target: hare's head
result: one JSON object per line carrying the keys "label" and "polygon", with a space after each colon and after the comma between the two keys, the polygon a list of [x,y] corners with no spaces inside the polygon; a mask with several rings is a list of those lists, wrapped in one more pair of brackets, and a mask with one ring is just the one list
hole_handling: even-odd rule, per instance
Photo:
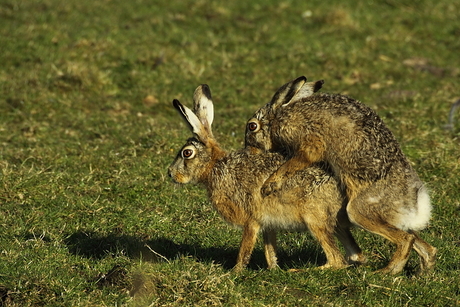
{"label": "hare's head", "polygon": [[200,86],[195,90],[194,99],[194,111],[188,108],[175,99],[173,105],[187,124],[190,131],[193,133],[194,137],[187,140],[186,144],[182,147],[175,159],[168,169],[168,173],[173,180],[178,183],[202,182],[206,181],[206,177],[213,166],[216,160],[225,155],[224,151],[220,148],[213,136],[211,126],[213,119],[213,106],[210,89],[206,84]]}
{"label": "hare's head", "polygon": [[271,138],[270,127],[276,120],[276,112],[278,108],[286,106],[293,102],[302,98],[310,96],[321,88],[324,83],[323,80],[312,82],[306,82],[307,79],[303,76],[287,83],[277,90],[270,102],[261,108],[254,114],[252,118],[248,120],[246,127],[245,138],[245,146],[260,149],[266,151],[272,150],[273,146]]}

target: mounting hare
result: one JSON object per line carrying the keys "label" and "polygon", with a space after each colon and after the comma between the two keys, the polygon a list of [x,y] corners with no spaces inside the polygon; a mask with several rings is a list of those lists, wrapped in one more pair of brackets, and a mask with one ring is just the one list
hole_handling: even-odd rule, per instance
{"label": "mounting hare", "polygon": [[355,224],[373,233],[380,235],[396,244],[397,248],[388,265],[379,271],[396,274],[402,271],[407,261],[412,247],[421,256],[421,271],[434,267],[436,249],[421,239],[415,232],[426,227],[431,215],[431,206],[429,196],[423,184],[402,152],[394,136],[375,112],[360,102],[346,96],[325,94],[303,95],[304,88],[308,84],[305,77],[300,77],[280,87],[270,102],[256,112],[247,124],[245,144],[249,148],[257,147],[262,151],[282,152],[288,160],[263,184],[262,195],[269,195],[281,189],[284,181],[299,170],[308,168],[312,164],[322,161],[329,165],[336,177],[345,188],[349,200],[346,209],[350,220]]}
{"label": "mounting hare", "polygon": [[[221,148],[212,133],[211,126],[213,119],[213,106],[208,85],[200,85],[194,93],[194,111],[181,104],[178,100],[174,100],[173,104],[194,134],[193,138],[188,139],[169,168],[168,173],[176,183],[201,183],[206,187],[211,204],[229,224],[241,227],[243,232],[235,270],[241,270],[248,264],[259,230],[263,232],[265,255],[269,269],[277,266],[276,249],[276,231],[281,229],[310,230],[322,246],[328,262],[323,267],[341,268],[351,263],[360,263],[365,259],[350,232],[350,223],[345,210],[345,196],[334,178],[316,164],[293,173],[282,183],[279,192],[264,198],[260,193],[260,188],[267,178],[286,161],[279,153],[254,154],[247,148],[228,153]],[[341,241],[346,250],[348,264],[336,244],[334,235]]]}

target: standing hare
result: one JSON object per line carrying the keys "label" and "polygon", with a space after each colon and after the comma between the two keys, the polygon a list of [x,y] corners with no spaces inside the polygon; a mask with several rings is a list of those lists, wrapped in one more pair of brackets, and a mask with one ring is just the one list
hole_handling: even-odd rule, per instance
{"label": "standing hare", "polygon": [[[340,190],[335,178],[315,164],[307,168],[292,173],[283,183],[278,192],[264,198],[260,193],[260,189],[265,180],[285,162],[284,157],[277,153],[254,154],[250,149],[243,149],[227,153],[219,145],[212,133],[211,126],[213,119],[213,106],[208,85],[200,85],[194,93],[194,110],[185,107],[177,100],[172,101],[174,106],[186,122],[194,137],[187,140],[168,170],[170,177],[177,183],[201,183],[206,187],[209,198],[213,206],[227,223],[243,228],[243,233],[235,270],[241,270],[248,264],[259,230],[263,232],[265,255],[269,269],[277,266],[276,249],[276,231],[284,229],[289,230],[309,230],[320,243],[326,255],[327,262],[323,267],[341,268],[350,263],[359,263],[365,260],[350,231],[350,223],[345,210],[345,194]],[[334,235],[343,243],[347,254],[345,259],[336,244]]]}
{"label": "standing hare", "polygon": [[381,272],[396,274],[402,271],[408,259],[412,247],[421,257],[421,271],[431,269],[434,265],[437,250],[419,237],[416,232],[427,227],[431,214],[430,199],[425,187],[402,152],[393,135],[374,111],[360,102],[346,96],[325,94],[303,95],[305,85],[309,87],[305,77],[300,77],[281,87],[268,104],[258,110],[247,123],[245,144],[249,148],[257,147],[261,151],[282,152],[287,160],[263,185],[262,194],[266,196],[281,190],[285,180],[301,169],[307,169],[313,164],[321,161],[328,164],[339,181],[345,188],[348,199],[346,209],[349,219],[355,224],[373,233],[378,234],[396,244],[397,248],[389,264]]}

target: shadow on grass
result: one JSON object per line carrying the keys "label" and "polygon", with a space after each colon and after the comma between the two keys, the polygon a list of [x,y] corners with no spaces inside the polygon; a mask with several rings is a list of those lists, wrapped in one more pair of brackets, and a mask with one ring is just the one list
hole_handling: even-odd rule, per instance
{"label": "shadow on grass", "polygon": [[80,231],[69,236],[65,241],[70,253],[88,258],[100,259],[111,256],[123,255],[133,259],[141,259],[145,261],[156,262],[164,261],[168,262],[182,256],[192,256],[203,262],[214,261],[221,264],[226,268],[231,268],[235,259],[237,254],[237,250],[227,250],[223,248],[203,248],[194,244],[176,243],[171,240],[164,238],[149,240],[144,240],[138,237],[120,234],[111,234],[104,236],[94,232],[86,232]]}
{"label": "shadow on grass", "polygon": [[[202,262],[212,262],[220,264],[224,269],[230,269],[234,266],[238,252],[238,247],[227,247],[223,246],[213,247],[201,247],[197,244],[177,243],[165,238],[161,238],[152,240],[142,240],[141,238],[127,235],[111,234],[104,236],[94,232],[86,232],[80,231],[69,236],[65,241],[70,253],[88,258],[99,259],[109,256],[123,255],[133,259],[141,259],[145,261],[155,262],[164,261],[168,262],[182,256],[191,256]],[[292,254],[287,254],[280,250],[278,255],[280,267],[288,266],[293,268],[304,266],[308,263],[312,265],[320,265],[325,263],[325,258],[322,252],[318,247],[313,249],[301,249]],[[248,269],[257,270],[262,268],[266,268],[266,264],[263,251],[258,247],[253,252]]]}

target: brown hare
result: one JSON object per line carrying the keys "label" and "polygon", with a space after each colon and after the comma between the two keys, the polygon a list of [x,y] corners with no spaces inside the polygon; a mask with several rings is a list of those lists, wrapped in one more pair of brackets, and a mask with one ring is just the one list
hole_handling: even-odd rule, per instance
{"label": "brown hare", "polygon": [[345,188],[348,199],[346,209],[349,219],[355,224],[373,233],[378,234],[396,244],[396,250],[388,265],[379,271],[396,274],[402,271],[408,259],[412,247],[421,257],[421,271],[431,269],[434,265],[437,250],[420,238],[416,232],[427,227],[431,214],[430,199],[426,189],[400,148],[393,135],[376,113],[360,102],[346,96],[325,94],[302,95],[303,87],[311,87],[304,77],[300,77],[280,87],[270,102],[258,110],[247,123],[245,143],[247,148],[257,147],[260,151],[281,152],[288,160],[263,184],[262,195],[270,195],[281,189],[284,183],[291,175],[320,161],[327,163],[331,168],[337,179]]}
{"label": "brown hare", "polygon": [[[249,262],[259,231],[263,232],[265,256],[269,268],[277,267],[276,248],[276,230],[309,230],[321,245],[326,255],[327,263],[322,267],[341,268],[351,263],[359,263],[365,260],[350,231],[350,223],[345,211],[345,196],[332,176],[316,164],[293,173],[283,182],[278,192],[264,198],[260,193],[260,188],[267,178],[286,161],[279,153],[254,154],[250,149],[242,149],[228,153],[221,148],[212,133],[211,126],[213,119],[213,106],[208,85],[200,85],[194,93],[194,111],[186,107],[174,99],[173,104],[187,124],[194,136],[186,141],[167,171],[175,183],[199,183],[205,185],[211,203],[225,221],[232,225],[241,227],[243,232],[235,270],[242,270]],[[346,260],[336,244],[334,235],[341,241],[346,251]]]}

